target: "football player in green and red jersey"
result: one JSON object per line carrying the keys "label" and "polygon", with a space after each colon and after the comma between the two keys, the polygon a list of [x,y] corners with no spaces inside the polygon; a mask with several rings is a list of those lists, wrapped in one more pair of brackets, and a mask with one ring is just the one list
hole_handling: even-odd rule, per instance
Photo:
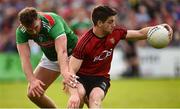
{"label": "football player in green and red jersey", "polygon": [[[71,54],[77,42],[77,37],[69,27],[63,19],[63,18],[51,12],[38,12],[35,8],[31,7],[26,7],[19,12],[18,16],[20,23],[20,24],[16,31],[16,39],[17,47],[20,57],[23,71],[24,71],[29,84],[28,89],[28,98],[38,106],[41,108],[55,108],[56,106],[44,93],[46,89],[50,86],[53,81],[59,76],[60,72],[63,77],[64,81],[64,83],[71,87],[76,87],[77,83],[76,78],[78,77],[74,75],[69,73],[69,69],[68,58]],[[30,48],[28,42],[28,40],[34,40],[41,48],[43,52],[43,55],[41,60],[38,65],[34,71],[30,62]],[[79,96],[78,98],[76,94],[76,93],[70,95],[73,99],[78,101]],[[77,104],[74,104],[75,108]]]}

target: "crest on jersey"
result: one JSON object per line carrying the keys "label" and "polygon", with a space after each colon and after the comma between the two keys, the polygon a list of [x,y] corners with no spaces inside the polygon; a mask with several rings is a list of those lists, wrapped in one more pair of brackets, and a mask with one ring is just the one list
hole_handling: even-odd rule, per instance
{"label": "crest on jersey", "polygon": [[115,44],[115,39],[113,38],[111,38],[110,41],[112,44]]}
{"label": "crest on jersey", "polygon": [[43,34],[39,34],[39,38],[38,36],[40,42],[43,42],[43,39],[44,35]]}

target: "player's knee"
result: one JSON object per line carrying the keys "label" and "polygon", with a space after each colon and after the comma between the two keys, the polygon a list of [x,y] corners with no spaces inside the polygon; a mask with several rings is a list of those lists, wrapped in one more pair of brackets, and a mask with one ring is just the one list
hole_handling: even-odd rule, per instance
{"label": "player's knee", "polygon": [[31,100],[33,100],[35,97],[31,94],[33,93],[28,92],[27,95],[27,97]]}
{"label": "player's knee", "polygon": [[85,96],[86,92],[82,84],[79,84],[78,87],[78,93],[81,100],[83,100]]}
{"label": "player's knee", "polygon": [[90,95],[89,98],[89,107],[100,107],[101,105],[101,98],[99,96],[95,96],[95,93],[94,95]]}
{"label": "player's knee", "polygon": [[37,100],[35,99],[38,99],[44,95],[42,93],[39,97],[37,96],[33,96],[33,94],[29,92],[28,91],[27,96],[31,101]]}
{"label": "player's knee", "polygon": [[101,96],[97,95],[99,94],[91,93],[89,97],[89,100],[96,101],[94,100],[98,101],[101,100]]}
{"label": "player's knee", "polygon": [[98,89],[99,90],[96,89],[92,91],[89,96],[89,102],[94,103],[92,104],[100,105],[100,104],[104,97],[104,92],[103,91]]}
{"label": "player's knee", "polygon": [[85,93],[87,93],[83,90],[78,90],[79,96],[81,100],[84,99]]}

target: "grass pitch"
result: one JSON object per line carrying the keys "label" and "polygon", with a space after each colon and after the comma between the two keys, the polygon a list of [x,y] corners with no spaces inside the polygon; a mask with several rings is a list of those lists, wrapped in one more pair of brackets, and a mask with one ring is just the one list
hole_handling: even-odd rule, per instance
{"label": "grass pitch", "polygon": [[[107,94],[105,99],[102,104],[103,109],[104,108],[180,108],[180,79],[123,79],[119,80],[115,80],[111,81],[111,86]],[[16,81],[18,82],[0,82],[0,108],[37,108],[34,104],[30,102],[26,96],[26,91],[27,83],[25,82],[20,81],[20,82]],[[47,91],[47,95],[49,95],[55,102],[59,108],[65,108],[68,99],[68,95],[64,94],[62,90],[62,88],[61,81],[55,81],[57,82],[53,83]]]}

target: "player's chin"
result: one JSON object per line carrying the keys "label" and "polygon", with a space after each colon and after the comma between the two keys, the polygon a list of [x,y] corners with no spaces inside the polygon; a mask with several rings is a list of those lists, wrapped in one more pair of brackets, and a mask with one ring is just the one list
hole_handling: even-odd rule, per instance
{"label": "player's chin", "polygon": [[114,30],[111,30],[107,33],[111,34],[113,31]]}
{"label": "player's chin", "polygon": [[111,34],[113,30],[111,29],[110,28],[107,32],[106,30],[107,34]]}

